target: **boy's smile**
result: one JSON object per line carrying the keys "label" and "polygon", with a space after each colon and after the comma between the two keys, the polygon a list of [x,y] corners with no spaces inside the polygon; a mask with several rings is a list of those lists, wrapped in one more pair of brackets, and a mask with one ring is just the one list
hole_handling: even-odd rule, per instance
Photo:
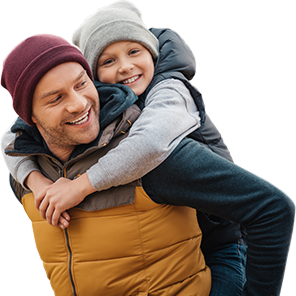
{"label": "boy's smile", "polygon": [[152,56],[146,48],[139,43],[127,41],[120,41],[112,44],[105,48],[98,61],[97,70],[98,79],[103,83],[114,84],[124,84],[130,87],[134,91],[137,96],[141,95],[146,89],[152,80],[154,73],[154,64]]}
{"label": "boy's smile", "polygon": [[122,81],[121,83],[126,84],[124,85],[128,85],[132,84],[137,81],[141,78],[141,75],[137,75],[133,77]]}

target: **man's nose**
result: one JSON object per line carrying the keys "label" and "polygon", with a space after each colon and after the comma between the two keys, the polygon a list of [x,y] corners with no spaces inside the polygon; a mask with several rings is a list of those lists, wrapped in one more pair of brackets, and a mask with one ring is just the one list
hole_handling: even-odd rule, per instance
{"label": "man's nose", "polygon": [[87,99],[81,94],[75,91],[73,91],[69,96],[67,102],[67,110],[69,113],[73,113],[80,112],[85,110],[87,106]]}

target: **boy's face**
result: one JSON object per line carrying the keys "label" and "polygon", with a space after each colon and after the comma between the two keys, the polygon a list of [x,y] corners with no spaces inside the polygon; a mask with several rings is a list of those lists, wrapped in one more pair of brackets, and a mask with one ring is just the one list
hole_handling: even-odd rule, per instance
{"label": "boy's face", "polygon": [[93,83],[81,65],[75,62],[68,62],[59,65],[52,69],[44,75],[36,86],[33,98],[32,111],[32,120],[36,125],[47,144],[50,150],[54,153],[57,151],[70,152],[78,145],[91,142],[96,138],[99,132],[99,100],[98,93]]}
{"label": "boy's face", "polygon": [[146,89],[152,80],[154,73],[154,64],[152,56],[146,48],[139,43],[127,41],[120,41],[112,44],[105,48],[98,61],[97,70],[98,79],[103,83],[114,84],[123,84],[129,86],[137,96],[141,95]]}

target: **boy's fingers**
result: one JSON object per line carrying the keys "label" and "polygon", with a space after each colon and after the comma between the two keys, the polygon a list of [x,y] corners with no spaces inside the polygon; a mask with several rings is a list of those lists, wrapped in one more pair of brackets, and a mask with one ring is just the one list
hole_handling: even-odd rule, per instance
{"label": "boy's fingers", "polygon": [[58,226],[53,224],[55,222],[53,221],[55,210],[54,206],[53,206],[50,204],[49,204],[46,210],[45,217],[46,215],[46,221],[47,219],[48,223],[54,226]]}
{"label": "boy's fingers", "polygon": [[46,214],[49,204],[47,200],[48,199],[43,199],[38,208],[38,209],[40,213],[42,218],[45,219],[46,219]]}
{"label": "boy's fingers", "polygon": [[39,209],[41,204],[43,201],[45,197],[45,194],[43,189],[36,197],[35,195],[35,208],[36,206],[37,210],[41,210]]}
{"label": "boy's fingers", "polygon": [[70,221],[70,215],[65,211],[60,215],[68,221]]}
{"label": "boy's fingers", "polygon": [[36,196],[35,197],[35,205],[36,209],[40,211],[40,209],[41,205],[44,200],[44,198],[40,198],[40,195]]}
{"label": "boy's fingers", "polygon": [[35,198],[35,206],[38,211],[39,209],[39,208],[41,201],[40,201]]}
{"label": "boy's fingers", "polygon": [[[68,220],[67,220],[61,215],[59,219],[59,226],[63,229],[67,228],[69,225],[69,224]],[[61,227],[62,224],[63,227]]]}
{"label": "boy's fingers", "polygon": [[51,216],[51,225],[57,227],[59,225],[59,221],[61,216],[60,212],[55,208]]}

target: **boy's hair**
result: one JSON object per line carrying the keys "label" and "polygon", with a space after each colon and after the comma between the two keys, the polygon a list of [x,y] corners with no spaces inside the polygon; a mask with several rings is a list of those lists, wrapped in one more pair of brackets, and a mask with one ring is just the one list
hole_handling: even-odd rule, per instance
{"label": "boy's hair", "polygon": [[157,59],[159,52],[159,46],[157,38],[146,28],[142,21],[140,11],[135,6],[128,2],[124,1],[120,1],[99,10],[84,22],[78,30],[73,34],[73,43],[80,48],[91,68],[95,79],[97,79],[97,62],[104,49],[109,45],[115,42],[122,41],[131,41],[139,43],[149,50],[155,60]]}
{"label": "boy's hair", "polygon": [[4,62],[1,80],[2,86],[8,90],[12,97],[14,110],[26,123],[32,126],[36,125],[31,120],[33,95],[36,87],[41,78],[51,69],[63,63],[70,62],[77,62],[86,70],[90,78],[92,78],[92,74],[89,65],[79,49],[72,45],[61,37],[45,34],[32,36],[26,39],[13,49],[11,53],[7,57]]}

